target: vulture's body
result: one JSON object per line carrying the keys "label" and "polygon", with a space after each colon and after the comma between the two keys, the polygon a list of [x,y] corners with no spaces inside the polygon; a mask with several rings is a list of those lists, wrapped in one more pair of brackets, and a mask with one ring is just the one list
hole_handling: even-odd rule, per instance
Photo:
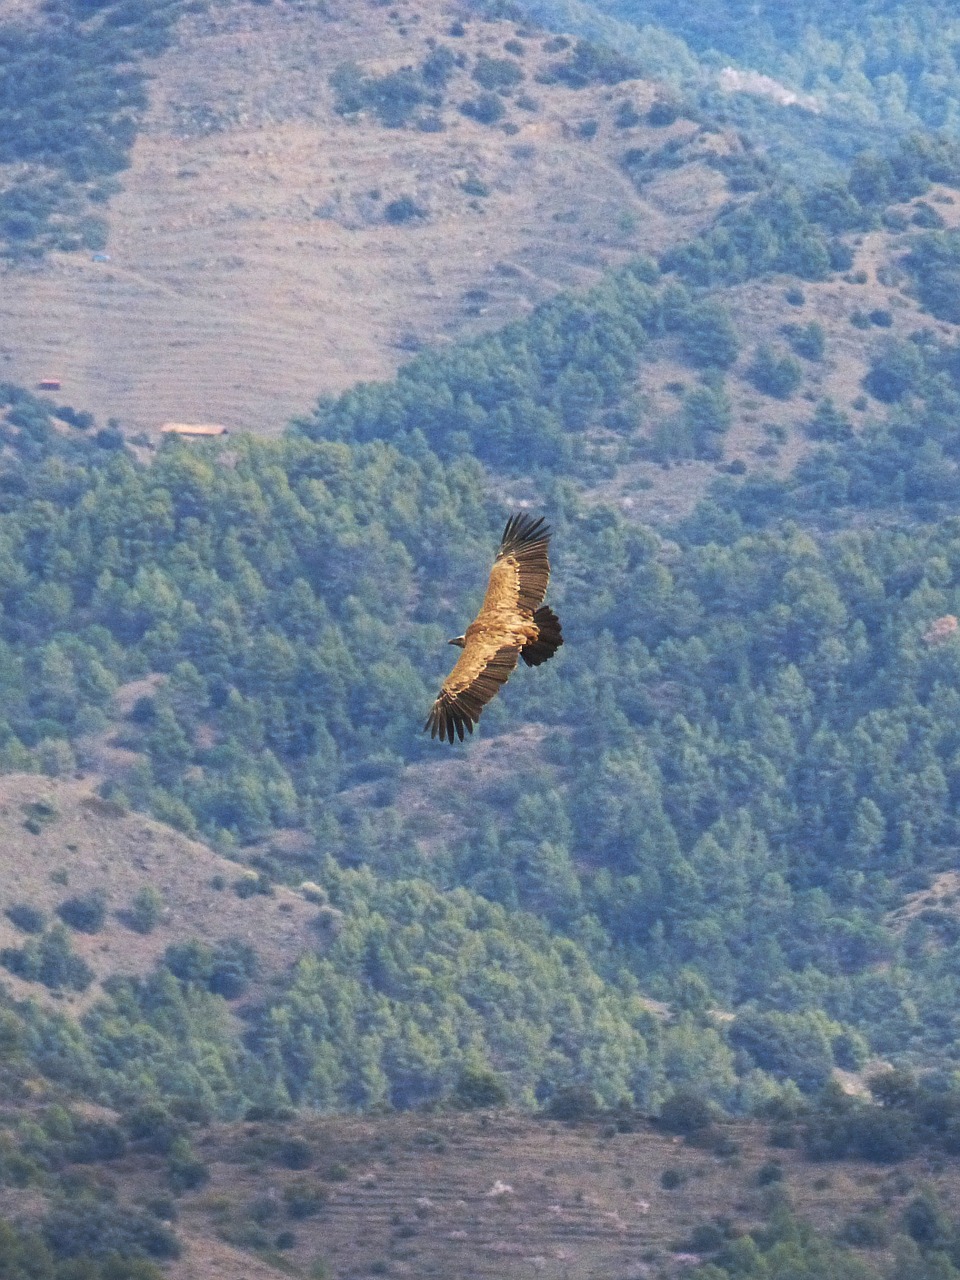
{"label": "vulture's body", "polygon": [[542,605],[549,579],[548,546],[550,533],[543,520],[521,513],[508,519],[480,611],[464,635],[449,642],[463,648],[463,654],[444,683],[425,724],[432,736],[451,741],[473,730],[483,707],[507,680],[521,657],[527,665],[536,666],[550,658],[563,643],[560,621],[549,607]]}

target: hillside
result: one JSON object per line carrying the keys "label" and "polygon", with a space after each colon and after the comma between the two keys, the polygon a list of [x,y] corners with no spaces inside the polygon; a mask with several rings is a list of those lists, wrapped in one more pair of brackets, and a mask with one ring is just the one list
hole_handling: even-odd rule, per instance
{"label": "hillside", "polygon": [[[0,78],[0,231],[9,252],[3,340],[18,378],[63,375],[58,394],[0,382],[0,1219],[0,1274],[49,1280],[88,1280],[179,1280],[284,1273],[322,1280],[410,1274],[651,1280],[960,1280],[960,933],[956,861],[960,830],[960,146],[929,133],[811,168],[807,117],[796,124],[803,175],[666,85],[615,50],[438,5],[51,0],[0,46],[32,72],[34,128],[17,131],[18,100]],[[542,511],[552,527],[550,595],[566,639],[554,662],[516,671],[466,743],[438,743],[420,731],[460,633],[478,604],[507,511]],[[252,426],[206,442],[155,436],[168,416]]]}
{"label": "hillside", "polygon": [[[126,811],[96,794],[96,778],[68,781],[13,774],[0,777],[0,901],[11,915],[24,904],[43,914],[46,922],[56,922],[56,908],[65,901],[101,894],[105,911],[103,923],[93,931],[71,929],[71,947],[91,969],[92,983],[81,993],[50,988],[5,969],[2,979],[16,998],[31,997],[68,1008],[77,1017],[99,996],[101,980],[113,975],[143,976],[152,971],[168,947],[200,939],[212,946],[235,939],[256,949],[259,964],[251,994],[262,995],[263,985],[287,973],[302,953],[322,948],[323,930],[317,928],[317,908],[288,888],[242,896],[245,878],[237,864],[156,821]],[[158,896],[156,918],[148,930],[136,927],[135,897],[149,886]],[[0,949],[23,946],[30,938],[7,914],[0,916]]]}
{"label": "hillside", "polygon": [[[768,1125],[739,1123],[697,1134],[689,1143],[642,1120],[572,1124],[489,1109],[483,1112],[255,1122],[190,1130],[203,1178],[172,1201],[167,1190],[170,1161],[142,1139],[121,1155],[69,1164],[63,1173],[81,1184],[90,1216],[104,1215],[115,1231],[145,1218],[143,1206],[173,1228],[179,1252],[163,1266],[168,1280],[203,1280],[240,1275],[258,1280],[282,1274],[338,1280],[379,1275],[456,1277],[460,1280],[514,1280],[534,1274],[557,1280],[592,1280],[625,1275],[672,1279],[717,1256],[731,1265],[751,1234],[767,1251],[779,1240],[803,1241],[812,1266],[830,1266],[830,1271],[801,1273],[873,1279],[910,1254],[926,1220],[949,1230],[958,1212],[955,1161],[935,1165],[923,1157],[882,1164],[861,1160],[813,1162],[797,1150],[771,1145]],[[44,1203],[37,1186],[20,1190],[0,1188],[0,1213],[29,1223]],[[58,1237],[81,1233],[61,1203]],[[54,1107],[37,1113],[38,1126],[52,1127]],[[100,1112],[100,1124],[116,1119]]]}
{"label": "hillside", "polygon": [[[922,220],[932,208],[941,226],[954,231],[960,224],[960,188],[936,183],[920,198],[891,206],[890,224],[853,234],[846,239],[851,255],[848,269],[823,280],[801,280],[779,272],[717,291],[735,321],[741,354],[725,371],[725,390],[729,399],[730,425],[712,460],[684,459],[666,471],[660,462],[641,460],[618,465],[611,476],[588,490],[595,499],[615,502],[628,519],[668,525],[692,512],[720,471],[732,463],[760,475],[784,478],[820,447],[822,437],[808,427],[818,405],[827,400],[847,419],[854,434],[863,433],[884,409],[867,391],[869,371],[885,338],[905,342],[920,332],[933,341],[952,344],[960,337],[960,328],[951,320],[933,317],[918,297],[915,283],[903,264],[915,235],[914,220]],[[677,357],[676,343],[669,340],[651,343],[643,355],[637,389],[644,411],[640,436],[653,441],[676,416],[678,404],[694,385],[689,362]],[[799,355],[797,382],[784,394],[760,387],[752,373],[757,347],[770,346],[778,356]],[[790,333],[811,325],[819,331],[815,354],[794,351]]]}
{"label": "hillside", "polygon": [[[0,313],[0,372],[26,386],[51,373],[63,379],[63,398],[137,434],[168,420],[210,421],[273,435],[322,394],[390,375],[415,349],[498,326],[565,287],[587,283],[634,252],[656,252],[700,229],[728,195],[714,159],[740,146],[735,137],[708,133],[684,117],[658,128],[645,120],[658,85],[616,74],[579,87],[539,81],[570,55],[544,32],[470,16],[438,0],[392,9],[341,1],[326,6],[215,4],[179,21],[167,50],[149,63],[149,104],[117,193],[106,207],[105,262],[86,252],[50,252],[41,263],[6,267]],[[419,67],[439,49],[450,56],[429,96],[397,120],[366,108],[345,110],[329,80],[350,63],[369,79]],[[477,58],[507,67],[508,80],[495,94],[503,115],[484,124],[459,109],[478,99]],[[620,167],[625,150],[671,150],[671,166],[639,192]],[[412,201],[413,215],[394,223],[389,206],[399,198]]]}

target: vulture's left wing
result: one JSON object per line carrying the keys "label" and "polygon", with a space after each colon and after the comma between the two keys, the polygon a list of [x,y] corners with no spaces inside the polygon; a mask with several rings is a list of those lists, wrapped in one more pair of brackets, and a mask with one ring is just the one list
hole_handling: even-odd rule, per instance
{"label": "vulture's left wing", "polygon": [[455,733],[462,742],[465,731],[472,732],[483,708],[507,680],[517,665],[519,648],[513,645],[504,645],[498,636],[477,635],[468,639],[461,656],[445,682],[431,709],[424,728],[430,728],[431,736],[454,742]]}

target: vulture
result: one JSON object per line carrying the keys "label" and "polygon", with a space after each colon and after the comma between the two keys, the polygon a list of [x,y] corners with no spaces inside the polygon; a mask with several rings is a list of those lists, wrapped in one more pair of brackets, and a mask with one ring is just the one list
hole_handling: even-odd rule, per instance
{"label": "vulture", "polygon": [[508,519],[489,578],[487,590],[478,615],[463,634],[447,642],[464,650],[442,687],[423,728],[434,737],[453,742],[456,735],[463,742],[465,730],[471,734],[485,704],[492,699],[522,658],[528,666],[537,666],[552,657],[563,643],[560,623],[555,613],[543,603],[549,579],[548,547],[550,531],[542,518],[519,512]]}

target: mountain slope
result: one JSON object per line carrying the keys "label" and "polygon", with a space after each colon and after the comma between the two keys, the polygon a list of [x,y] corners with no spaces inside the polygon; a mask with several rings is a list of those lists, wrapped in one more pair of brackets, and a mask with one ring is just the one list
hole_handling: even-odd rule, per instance
{"label": "mountain slope", "polygon": [[[731,138],[705,137],[690,120],[659,129],[644,123],[657,86],[648,82],[592,83],[581,89],[537,79],[567,56],[546,35],[502,21],[470,20],[451,37],[458,9],[430,0],[387,15],[379,5],[341,3],[320,8],[222,4],[181,20],[170,48],[151,65],[150,104],[119,193],[106,209],[108,262],[91,262],[89,254],[50,253],[43,264],[9,271],[0,308],[0,356],[5,374],[29,386],[48,373],[62,377],[64,397],[134,431],[153,431],[164,420],[211,421],[273,434],[321,394],[392,373],[410,349],[501,324],[562,287],[589,282],[634,251],[658,251],[698,230],[725,198],[725,183],[708,161],[738,144]],[[340,111],[329,77],[348,63],[377,78],[421,65],[439,49],[457,60],[441,67],[443,82],[400,124],[368,109]],[[619,166],[623,151],[680,145],[685,165],[638,193]],[[518,79],[494,93],[503,115],[488,125],[461,113],[485,91],[474,77],[484,58]],[[413,216],[392,222],[391,201],[410,200]],[[631,104],[630,125],[617,113],[623,103]]]}
{"label": "mountain slope", "polygon": [[[94,779],[60,780],[10,773],[0,779],[0,899],[7,914],[0,915],[0,950],[25,947],[34,935],[16,926],[17,908],[27,906],[44,915],[46,925],[57,924],[57,908],[67,901],[100,897],[104,908],[103,922],[93,931],[75,927],[70,933],[71,950],[89,966],[91,983],[82,993],[28,979],[5,967],[1,976],[13,996],[29,995],[54,1007],[68,1006],[77,1017],[101,994],[100,984],[112,975],[144,976],[153,970],[169,947],[199,939],[209,946],[235,941],[255,948],[259,960],[252,994],[262,993],[261,984],[288,973],[300,955],[323,948],[323,930],[317,928],[318,908],[287,887],[265,895],[246,891],[257,878],[205,846],[152,819],[130,813],[95,794]],[[149,928],[137,927],[136,899],[148,887],[158,896]]]}

